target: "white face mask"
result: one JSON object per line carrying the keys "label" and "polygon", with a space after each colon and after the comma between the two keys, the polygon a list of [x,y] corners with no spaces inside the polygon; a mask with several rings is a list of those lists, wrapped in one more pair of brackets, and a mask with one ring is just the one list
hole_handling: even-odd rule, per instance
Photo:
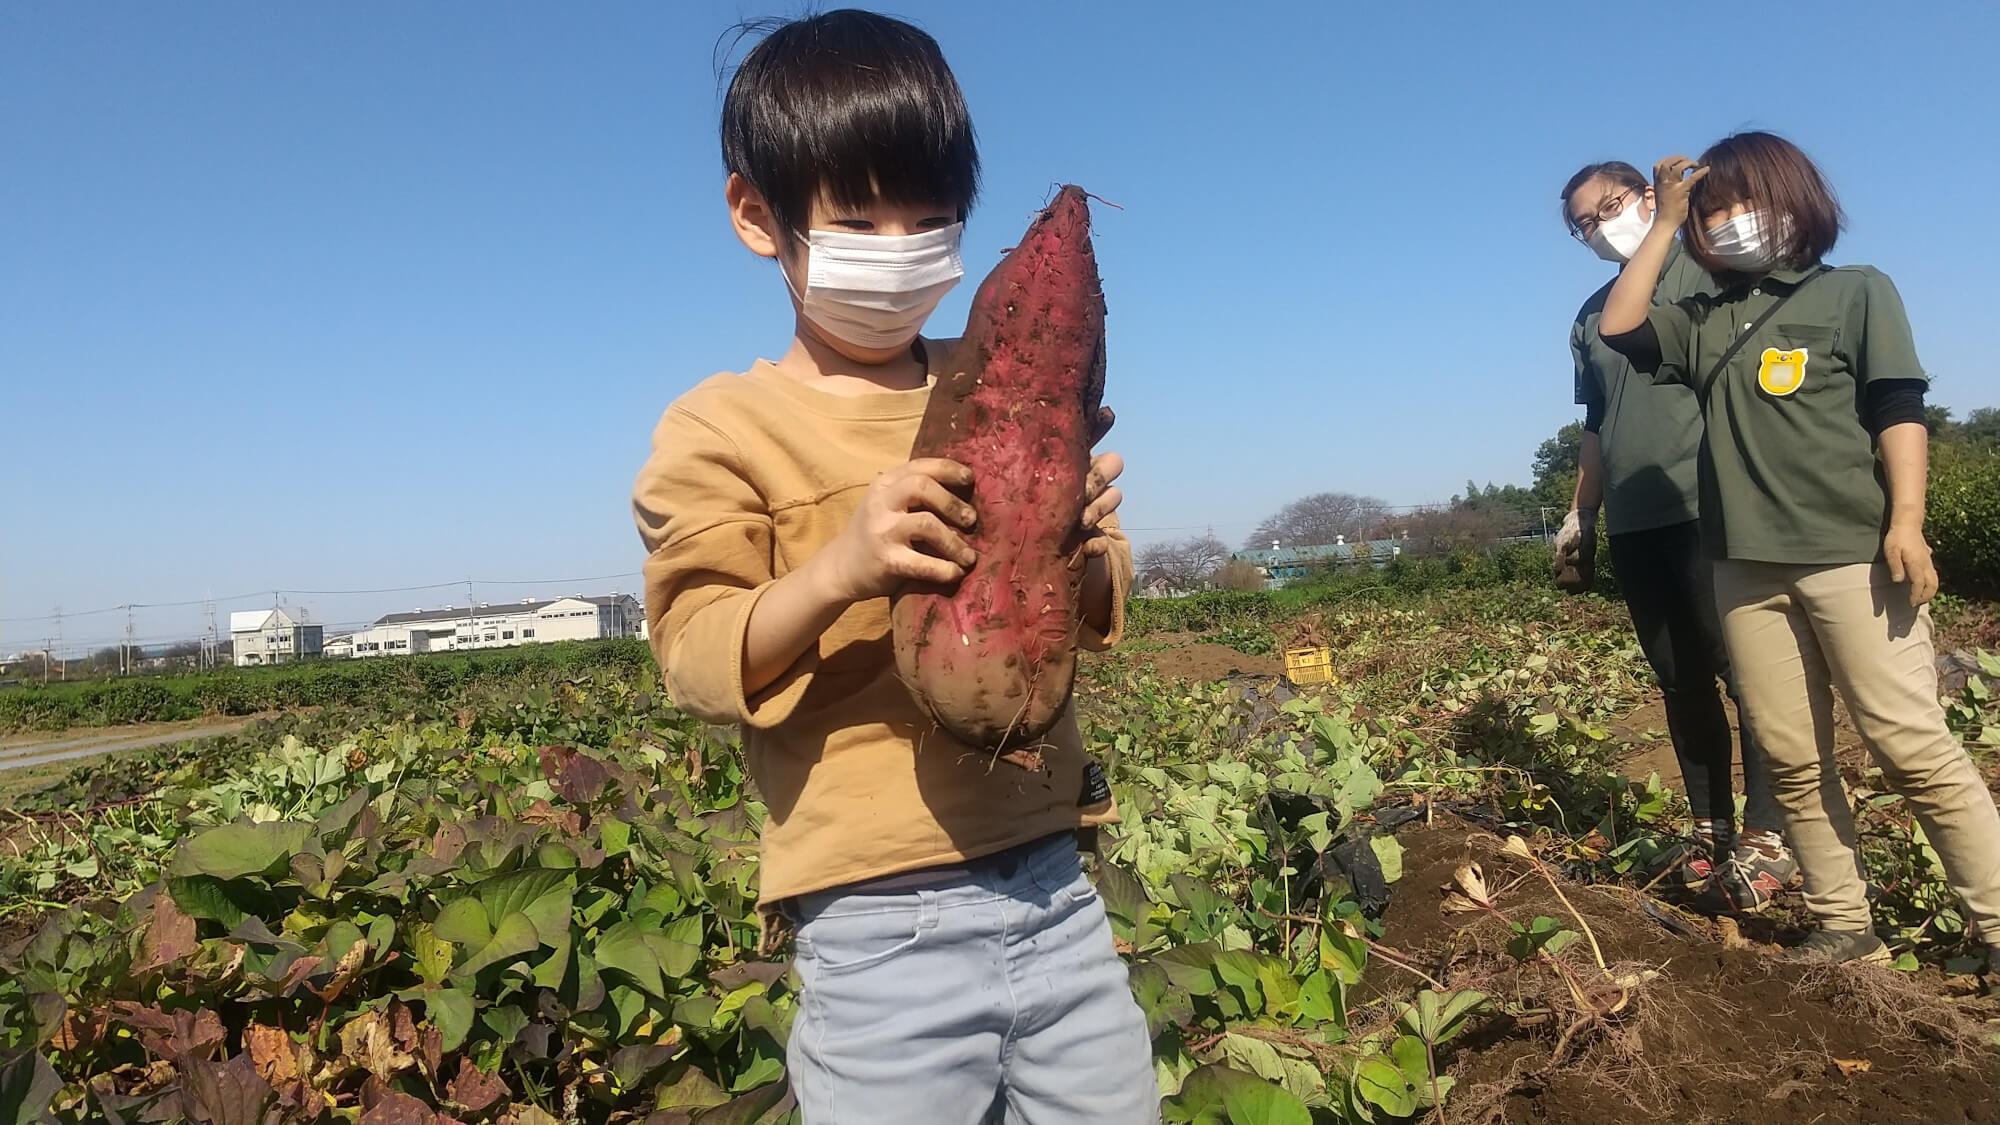
{"label": "white face mask", "polygon": [[911,235],[893,236],[814,230],[805,240],[809,248],[804,295],[793,289],[807,318],[820,330],[855,347],[877,350],[895,349],[912,341],[942,298],[963,276],[960,246],[963,223]]}
{"label": "white face mask", "polygon": [[1612,219],[1600,223],[1589,239],[1588,245],[1601,259],[1621,265],[1628,261],[1637,250],[1652,226],[1652,214],[1640,217],[1640,198],[1634,198]]}
{"label": "white face mask", "polygon": [[1767,231],[1760,211],[1749,211],[1733,217],[1705,232],[1711,253],[1729,269],[1744,273],[1761,273],[1776,264],[1778,255],[1791,236],[1791,221],[1786,215],[1773,231]]}

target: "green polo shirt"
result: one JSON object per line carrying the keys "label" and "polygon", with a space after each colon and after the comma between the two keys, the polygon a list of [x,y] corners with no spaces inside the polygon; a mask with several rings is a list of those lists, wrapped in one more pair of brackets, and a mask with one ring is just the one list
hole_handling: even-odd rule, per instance
{"label": "green polo shirt", "polygon": [[[1917,358],[1902,300],[1889,278],[1869,266],[1780,271],[1712,295],[1698,295],[1653,308],[1648,319],[1659,339],[1661,360],[1655,379],[1694,386],[1707,425],[1699,459],[1701,532],[1710,552],[1729,559],[1801,564],[1844,564],[1877,560],[1888,519],[1888,494],[1873,439],[1861,416],[1868,385],[1881,380],[1928,380]],[[1784,294],[1797,292],[1749,338],[1707,386],[1703,385],[1726,350]]]}
{"label": "green polo shirt", "polygon": [[[1635,371],[1630,361],[1602,341],[1597,324],[1615,277],[1589,298],[1578,313],[1569,336],[1575,368],[1575,402],[1601,411],[1600,440],[1604,478],[1604,502],[1608,533],[1617,534],[1650,530],[1693,521],[1698,515],[1698,456],[1702,431],[1701,413],[1692,390],[1685,385],[1659,384]],[[1654,292],[1656,306],[1717,290],[1716,282],[1674,241]]]}

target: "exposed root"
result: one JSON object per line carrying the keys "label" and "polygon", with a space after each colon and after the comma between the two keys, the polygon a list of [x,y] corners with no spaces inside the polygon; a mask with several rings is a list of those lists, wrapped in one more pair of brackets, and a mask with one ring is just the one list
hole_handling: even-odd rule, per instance
{"label": "exposed root", "polygon": [[999,761],[1004,760],[1033,772],[1040,772],[1045,766],[1039,749],[1049,744],[1041,743],[1028,747],[1006,750],[1007,744],[1036,697],[1043,669],[1047,665],[1037,661],[1022,703],[1003,734],[988,766],[989,773]]}
{"label": "exposed root", "polygon": [[1947,1066],[1973,1068],[1992,1065],[1992,1054],[1986,1044],[1991,1032],[1979,1019],[1960,1006],[1935,994],[1909,975],[1891,969],[1860,965],[1817,965],[1808,969],[1798,980],[1793,993],[1823,1000],[1840,1014],[1882,1029],[1886,1039],[1932,1044],[1935,1049],[1924,1056]]}
{"label": "exposed root", "polygon": [[[1583,1073],[1599,1076],[1604,1086],[1620,1090],[1633,1107],[1658,1116],[1670,1111],[1676,1088],[1664,1070],[1680,1052],[1672,1045],[1681,1037],[1704,1034],[1702,1030],[1719,1022],[1732,1022],[1741,1017],[1742,1009],[1720,997],[1705,997],[1700,1011],[1677,990],[1664,988],[1650,989],[1617,1019],[1606,1023],[1605,1033],[1579,1062]],[[1715,1079],[1753,1080],[1759,1072],[1745,1063],[1704,1061],[1704,1073]]]}

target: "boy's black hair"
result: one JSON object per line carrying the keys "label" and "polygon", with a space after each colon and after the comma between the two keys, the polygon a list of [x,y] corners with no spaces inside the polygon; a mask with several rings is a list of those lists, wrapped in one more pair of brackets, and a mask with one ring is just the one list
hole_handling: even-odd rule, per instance
{"label": "boy's black hair", "polygon": [[[871,12],[843,9],[776,25],[745,57],[729,83],[720,122],[725,166],[760,190],[781,226],[804,235],[812,202],[822,192],[837,206],[858,208],[880,200],[900,205],[945,205],[963,221],[977,196],[979,164],[974,133],[960,88],[934,38],[909,24]],[[764,26],[747,25],[739,30],[753,34]]]}

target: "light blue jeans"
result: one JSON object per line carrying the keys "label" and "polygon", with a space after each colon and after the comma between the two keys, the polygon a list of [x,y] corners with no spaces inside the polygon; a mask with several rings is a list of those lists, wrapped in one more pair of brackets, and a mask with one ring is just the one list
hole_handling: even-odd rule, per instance
{"label": "light blue jeans", "polygon": [[1127,971],[1115,952],[1102,900],[1081,870],[1073,835],[1063,834],[1019,854],[1017,863],[972,866],[975,874],[930,888],[860,893],[838,889],[795,899],[795,964],[804,992],[787,1047],[790,1082],[807,1125],[975,1125],[999,1119],[1013,1125],[1145,1125],[1159,1121],[1159,1098],[1146,1022],[1131,993]]}

